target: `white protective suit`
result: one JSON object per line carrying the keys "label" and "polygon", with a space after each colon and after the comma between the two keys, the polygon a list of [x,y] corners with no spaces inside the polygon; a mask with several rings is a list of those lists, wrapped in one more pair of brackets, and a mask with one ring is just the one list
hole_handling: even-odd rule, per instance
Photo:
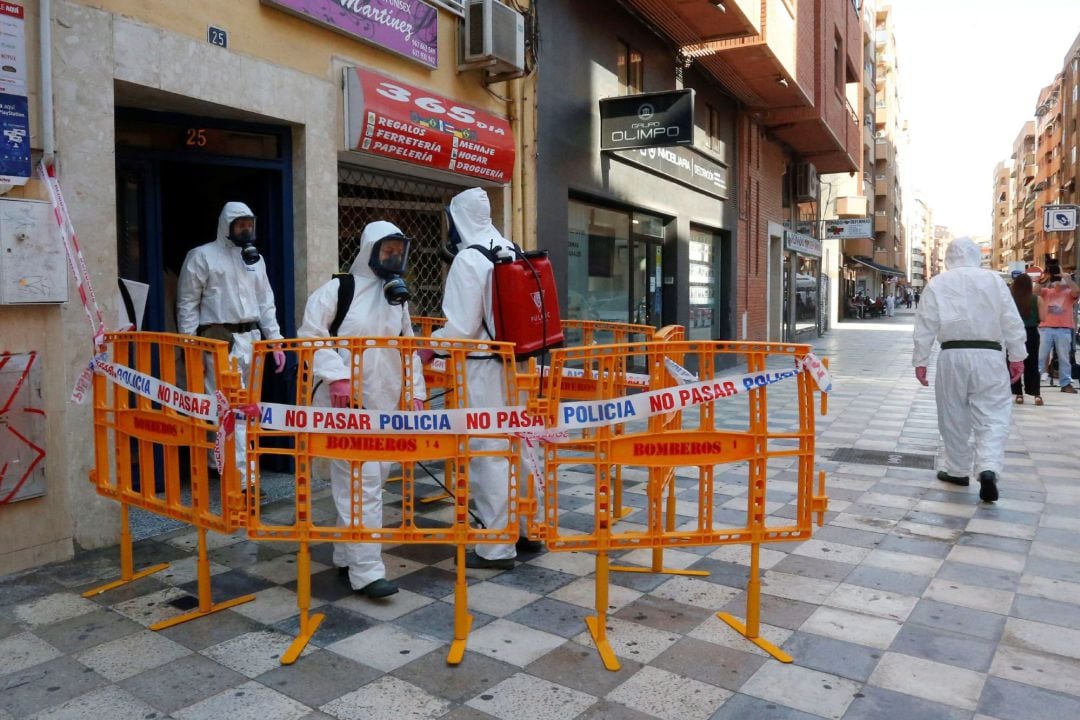
{"label": "white protective suit", "polygon": [[[1012,399],[1005,355],[999,350],[971,348],[941,350],[938,357],[935,390],[939,429],[945,450],[940,469],[953,476],[964,477],[986,471],[1001,472],[1011,417]],[[1007,350],[1010,361],[1022,361],[1026,356],[1026,331],[1007,286],[998,275],[981,267],[981,250],[968,237],[952,240],[946,252],[947,271],[931,279],[923,291],[915,320],[913,362],[914,367],[927,367],[933,342],[977,340],[998,342]]]}
{"label": "white protective suit", "polygon": [[[252,343],[260,339],[278,339],[282,337],[276,317],[275,302],[263,259],[252,265],[246,265],[241,257],[241,249],[228,238],[231,223],[238,218],[255,216],[245,203],[227,202],[220,213],[215,241],[191,249],[187,254],[177,282],[176,298],[177,332],[196,336],[199,327],[217,324],[255,323],[257,327],[248,331],[234,333],[230,356],[237,358],[242,383],[246,381],[252,358]],[[247,487],[246,446],[246,425],[238,419],[235,428],[235,451],[242,487]],[[207,389],[211,392],[215,388],[212,361],[207,360],[206,365]]]}
{"label": "white protective suit", "polygon": [[[356,278],[353,299],[337,333],[338,337],[393,337],[414,335],[407,303],[393,307],[384,299],[383,282],[367,263],[378,240],[401,232],[394,224],[378,220],[367,225],[361,235],[360,247],[349,271]],[[348,527],[351,522],[370,528],[382,527],[382,490],[392,463],[366,462],[361,465],[361,488],[362,518],[352,518],[350,494],[352,489],[350,462],[336,460],[331,462],[332,493],[338,515],[338,526]],[[362,355],[362,406],[372,410],[402,410],[402,374],[399,351],[385,349],[368,349]],[[350,583],[356,590],[386,576],[379,543],[334,543],[333,560],[336,567],[348,567]],[[298,337],[327,338],[337,311],[339,280],[335,278],[316,289],[308,299]],[[330,406],[329,384],[335,381],[350,379],[351,356],[347,351],[319,350],[314,355],[314,375],[318,385],[312,402],[318,406]],[[420,358],[414,355],[412,365],[413,397],[427,399]]]}
{"label": "white protective suit", "polygon": [[[447,274],[442,306],[447,323],[432,333],[434,337],[486,340],[492,339],[487,330],[495,327],[492,306],[493,263],[479,251],[468,249],[470,245],[480,245],[496,251],[513,249],[513,244],[499,233],[492,223],[489,197],[482,188],[473,188],[460,193],[451,200],[449,208],[451,217],[460,237],[458,252]],[[477,457],[470,462],[470,493],[480,519],[488,529],[506,528],[508,521],[508,495],[509,465],[505,458]],[[495,359],[467,360],[468,406],[478,408],[493,408],[507,406],[507,398],[503,365]],[[514,544],[479,544],[475,550],[481,558],[493,560],[517,557]],[[492,439],[471,440],[471,447],[476,450],[499,450],[502,442]]]}

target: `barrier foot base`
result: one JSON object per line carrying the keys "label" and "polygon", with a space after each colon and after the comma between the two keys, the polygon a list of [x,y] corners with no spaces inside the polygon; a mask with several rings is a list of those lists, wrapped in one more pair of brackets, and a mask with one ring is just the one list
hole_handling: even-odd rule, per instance
{"label": "barrier foot base", "polygon": [[301,627],[300,631],[281,658],[281,665],[290,665],[295,662],[306,647],[326,615],[319,613],[309,616],[306,626]]}
{"label": "barrier foot base", "polygon": [[197,609],[191,612],[182,615],[167,619],[149,626],[150,630],[158,631],[209,615],[232,607],[255,600],[255,595],[251,594],[231,599],[220,603],[211,605],[208,610]]}
{"label": "barrier foot base", "polygon": [[615,510],[612,514],[614,520],[620,520],[626,517],[636,510],[636,508],[630,507],[624,507]]}
{"label": "barrier foot base", "polygon": [[777,660],[784,663],[791,663],[794,658],[773,644],[761,637],[748,637],[744,623],[734,616],[728,613],[720,612],[716,615],[740,634]]}
{"label": "barrier foot base", "polygon": [[123,578],[89,590],[84,591],[80,596],[87,598],[95,596],[116,588],[120,587],[165,569],[169,567],[169,563],[163,563],[145,569],[133,574],[130,578],[124,579]]}
{"label": "barrier foot base", "polygon": [[473,622],[473,615],[466,615],[463,620],[462,638],[453,638],[451,643],[449,652],[447,656],[447,664],[452,665],[457,665],[461,663],[466,649],[468,636]]}
{"label": "barrier foot base", "polygon": [[450,499],[452,496],[447,492],[443,492],[432,495],[423,497],[419,499],[419,503],[428,504],[440,501],[446,499]]}
{"label": "barrier foot base", "polygon": [[663,568],[657,569],[635,566],[610,566],[611,571],[642,573],[651,573],[675,575],[704,577],[710,575],[709,571],[680,569],[672,568]]}
{"label": "barrier foot base", "polygon": [[610,671],[618,671],[621,667],[610,645],[609,641],[605,638],[604,628],[600,627],[600,619],[596,616],[586,616],[585,621],[606,669]]}

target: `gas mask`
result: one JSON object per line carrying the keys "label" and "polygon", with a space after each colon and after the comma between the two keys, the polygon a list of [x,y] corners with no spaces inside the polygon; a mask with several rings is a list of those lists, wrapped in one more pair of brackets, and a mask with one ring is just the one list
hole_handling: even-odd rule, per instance
{"label": "gas mask", "polygon": [[390,305],[402,305],[410,299],[410,293],[406,284],[402,277],[406,271],[410,240],[403,235],[395,233],[380,239],[374,245],[368,263],[375,275],[384,281],[384,297]]}
{"label": "gas mask", "polygon": [[441,260],[448,265],[452,263],[460,248],[461,242],[461,238],[455,224],[449,208],[445,208],[445,216],[447,223],[447,241],[446,245],[439,248],[439,255]]}
{"label": "gas mask", "polygon": [[252,227],[243,229],[238,231],[234,231],[235,224],[240,220],[246,218],[235,218],[230,225],[230,231],[228,237],[235,245],[241,248],[241,258],[246,265],[255,265],[260,259],[260,255],[255,243],[255,237],[254,222],[255,218],[251,217],[252,223]]}

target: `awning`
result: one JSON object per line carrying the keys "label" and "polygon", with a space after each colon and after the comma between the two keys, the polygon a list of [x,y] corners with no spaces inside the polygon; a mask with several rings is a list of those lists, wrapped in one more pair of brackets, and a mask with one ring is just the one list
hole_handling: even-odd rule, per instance
{"label": "awning", "polygon": [[504,118],[365,69],[351,67],[346,69],[346,94],[345,99],[348,149],[501,183],[510,182],[515,160],[514,140],[509,122]]}
{"label": "awning", "polygon": [[875,262],[870,259],[863,256],[845,256],[849,259],[882,273],[888,275],[901,276],[905,274],[903,271],[881,264]]}

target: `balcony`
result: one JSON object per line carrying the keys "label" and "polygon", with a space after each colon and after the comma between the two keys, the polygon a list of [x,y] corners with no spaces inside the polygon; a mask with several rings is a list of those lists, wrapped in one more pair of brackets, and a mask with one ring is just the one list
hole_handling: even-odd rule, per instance
{"label": "balcony", "polygon": [[859,217],[866,217],[868,203],[866,197],[860,196],[847,196],[845,197],[839,197],[836,202],[836,213],[838,217],[846,218]]}
{"label": "balcony", "polygon": [[889,228],[889,224],[888,217],[883,214],[879,214],[875,213],[874,222],[874,233],[883,232],[888,232]]}
{"label": "balcony", "polygon": [[652,25],[673,39],[681,46],[691,46],[723,40],[759,35],[761,29],[761,14],[758,0],[724,0],[721,7],[709,0],[627,0],[626,4],[648,21]]}

